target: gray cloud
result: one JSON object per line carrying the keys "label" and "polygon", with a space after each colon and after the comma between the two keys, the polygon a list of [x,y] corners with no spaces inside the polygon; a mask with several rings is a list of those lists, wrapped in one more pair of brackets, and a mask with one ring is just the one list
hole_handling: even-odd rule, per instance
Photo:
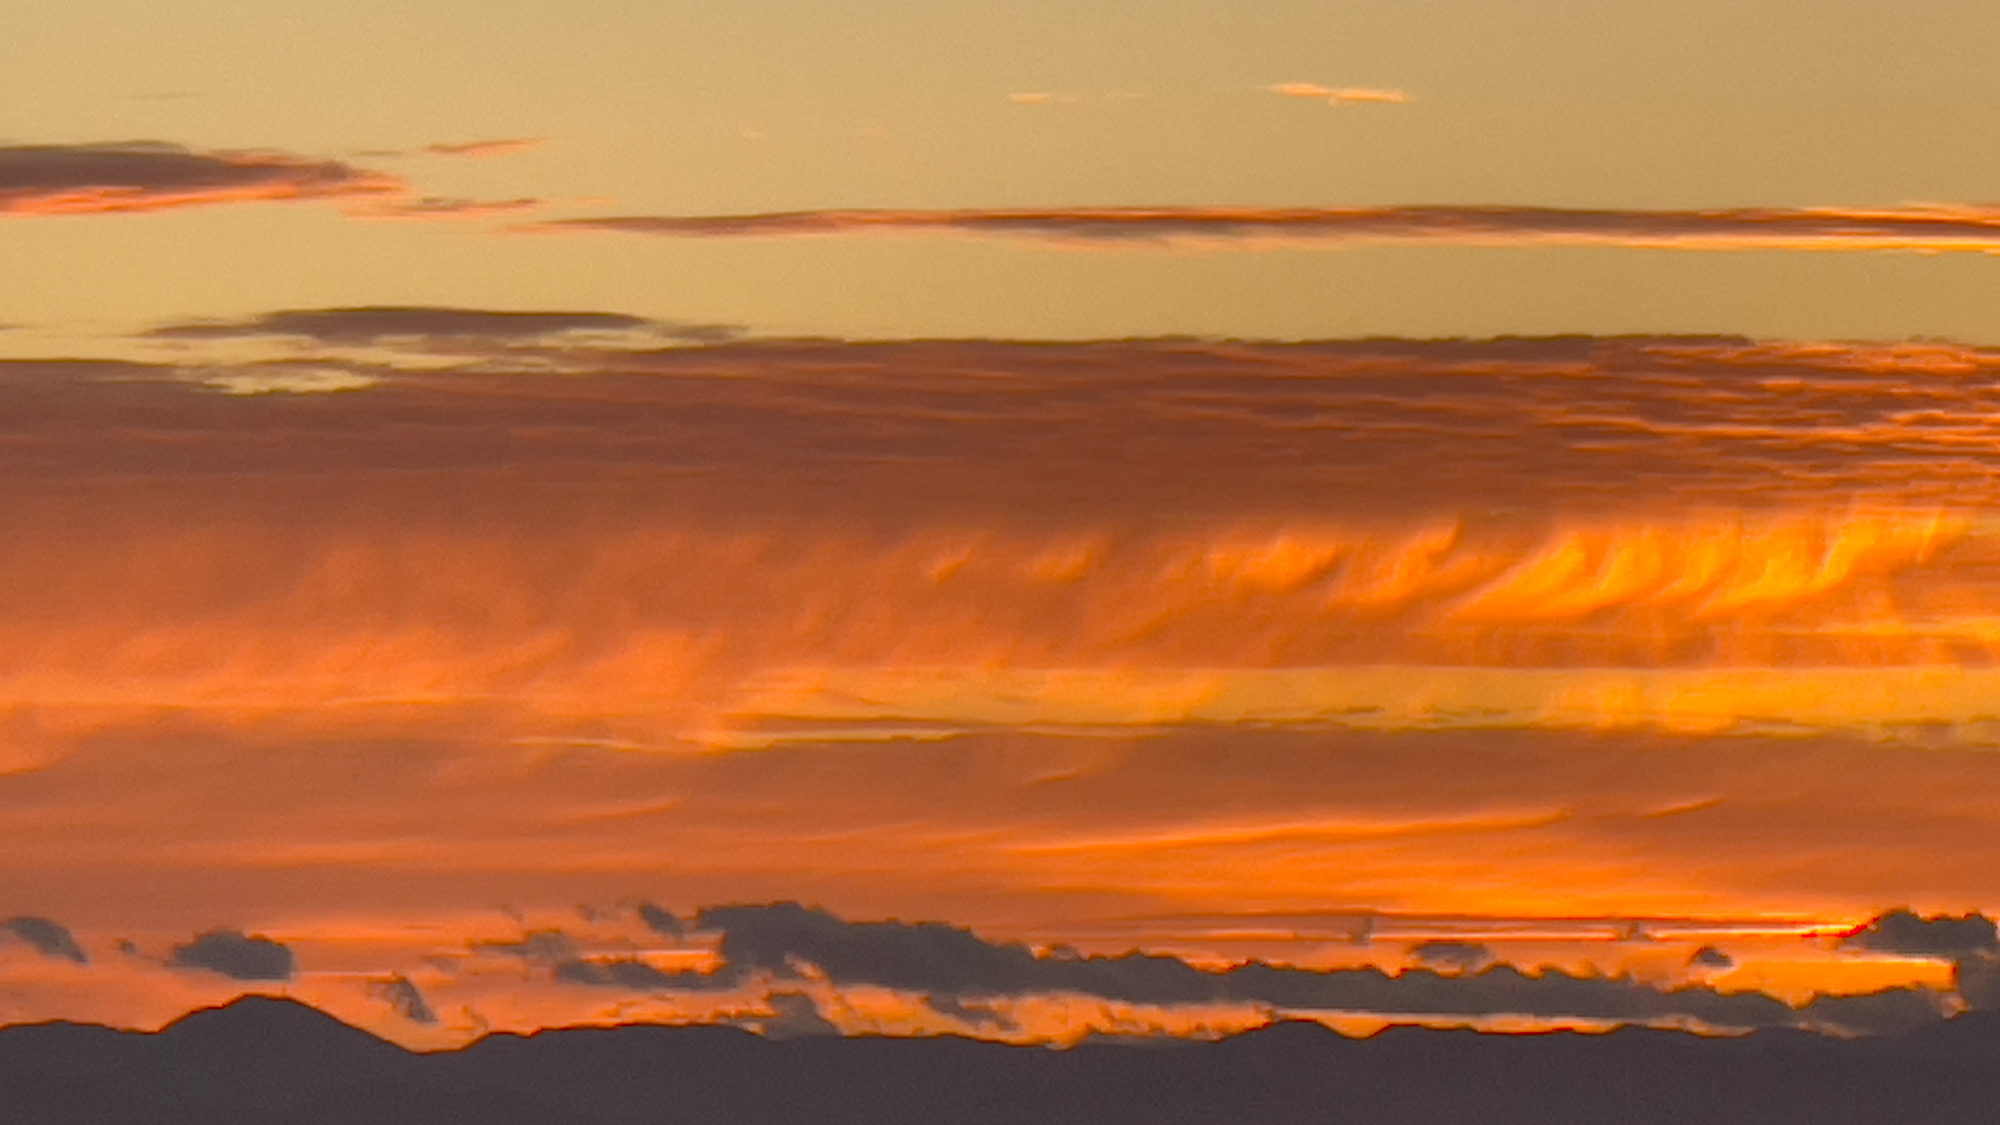
{"label": "gray cloud", "polygon": [[202,933],[191,942],[174,946],[167,960],[169,967],[215,972],[241,981],[282,981],[291,979],[295,971],[295,959],[291,950],[283,944],[259,935],[246,935],[235,930],[217,929]]}
{"label": "gray cloud", "polygon": [[1713,945],[1704,945],[1693,953],[1688,961],[1692,965],[1712,969],[1725,969],[1734,966],[1734,959]]}
{"label": "gray cloud", "polygon": [[[1629,514],[1634,487],[1658,510],[1700,510],[1707,505],[1822,505],[1827,495],[1893,491],[1901,507],[2000,502],[1980,449],[1993,397],[1983,378],[1911,378],[1911,372],[2000,370],[2000,352],[1946,345],[1793,346],[1714,337],[1569,338],[1232,344],[1199,340],[1046,345],[970,341],[863,344],[822,341],[748,341],[721,347],[593,347],[576,335],[537,340],[493,335],[450,337],[451,374],[399,375],[359,361],[316,360],[317,367],[377,383],[364,393],[319,396],[296,417],[266,394],[258,427],[241,426],[246,396],[188,395],[193,367],[0,361],[0,438],[36,443],[32,472],[88,474],[110,464],[160,480],[244,473],[334,475],[394,469],[422,489],[421,471],[462,474],[504,468],[532,475],[557,464],[669,476],[680,497],[720,510],[862,508],[936,515],[953,506],[994,519],[1169,508],[1193,517],[1301,516],[1300,497],[1315,496],[1315,519],[1603,508]],[[285,330],[346,331],[351,342],[445,326],[417,315],[347,324],[319,311],[303,322],[284,312],[269,319]],[[87,431],[33,406],[60,392],[91,420]],[[217,364],[198,369],[205,385],[272,372]],[[490,333],[524,327],[475,313],[467,324]],[[511,437],[524,424],[544,432],[534,443]],[[126,437],[128,423],[158,438]]]}
{"label": "gray cloud", "polygon": [[577,946],[574,940],[560,930],[551,928],[530,931],[517,941],[485,941],[476,943],[472,946],[477,951],[515,957],[533,964],[553,966],[574,959],[577,954]]}
{"label": "gray cloud", "polygon": [[758,1021],[758,1030],[766,1037],[776,1039],[834,1036],[841,1035],[840,1028],[822,1016],[814,999],[805,993],[779,992],[769,996],[766,1001],[777,1011],[774,1017]]}
{"label": "gray cloud", "polygon": [[955,996],[945,995],[927,995],[922,999],[926,1006],[939,1013],[978,1027],[991,1027],[1003,1031],[1011,1031],[1018,1028],[1018,1023],[992,1006],[969,1002]]}
{"label": "gray cloud", "polygon": [[372,989],[376,995],[388,1003],[402,1017],[416,1023],[431,1025],[439,1022],[437,1016],[415,984],[405,976],[395,975],[372,983]]}
{"label": "gray cloud", "polygon": [[1953,988],[1970,1009],[1983,1011],[2000,1009],[2000,959],[1989,956],[1978,956],[1958,959],[1953,966]]}
{"label": "gray cloud", "polygon": [[2000,953],[2000,935],[1993,920],[1977,912],[1959,916],[1942,915],[1921,917],[1905,908],[1882,914],[1843,936],[1842,945],[1865,950],[1919,956],[1957,957],[1981,954]]}
{"label": "gray cloud", "polygon": [[[1624,977],[1574,976],[1551,970],[1535,976],[1505,964],[1469,972],[1481,947],[1448,942],[1460,950],[1430,951],[1455,966],[1450,972],[1419,969],[1393,976],[1376,969],[1310,969],[1254,962],[1218,971],[1199,969],[1173,956],[1136,952],[1115,956],[1083,956],[1061,949],[1039,954],[1022,945],[989,943],[968,930],[936,923],[853,922],[795,903],[708,907],[697,914],[696,926],[722,932],[721,950],[730,968],[759,969],[783,979],[800,963],[813,965],[836,985],[864,984],[924,993],[931,1008],[958,1016],[947,999],[1065,992],[1148,1005],[1238,1001],[1298,1010],[1334,1010],[1450,1016],[1511,1015],[1602,1019],[1634,1022],[1692,1019],[1729,1027],[1795,1027],[1804,1023],[1800,1014],[1776,999],[1757,993],[1722,994],[1697,986],[1661,990]],[[1876,1026],[1893,1018],[1883,1011],[1837,1004],[1821,1010],[1820,1022]],[[1901,1003],[1904,1014],[1914,1011],[1902,997],[1874,1003],[1878,1009]]]}
{"label": "gray cloud", "polygon": [[1410,956],[1420,964],[1433,968],[1451,969],[1460,972],[1468,972],[1488,963],[1493,957],[1492,951],[1482,944],[1443,940],[1435,940],[1418,944],[1409,950]]}
{"label": "gray cloud", "polygon": [[1866,994],[1843,996],[1818,996],[1799,1009],[1799,1018],[1808,1025],[1852,1035],[1898,1035],[1937,1023],[1947,1015],[1941,994],[1926,988],[1906,987],[1886,989]]}
{"label": "gray cloud", "polygon": [[299,338],[330,344],[368,344],[400,340],[484,340],[502,342],[585,332],[643,332],[675,340],[716,341],[731,338],[736,331],[725,326],[668,323],[625,314],[581,311],[519,311],[472,309],[441,306],[368,306],[280,311],[240,321],[189,322],[163,326],[148,333],[151,337],[169,339],[219,339],[272,337]]}
{"label": "gray cloud", "polygon": [[677,237],[762,237],[914,233],[959,233],[1101,243],[1139,243],[1181,241],[1321,243],[1400,241],[1486,245],[1557,244],[1689,249],[1878,250],[1964,250],[2000,252],[2000,208],[1967,206],[1876,208],[1736,208],[1697,210],[1631,210],[1488,206],[1310,207],[1166,206],[926,210],[849,209],[696,216],[625,216],[556,220],[521,227],[529,231],[601,231]]}
{"label": "gray cloud", "polygon": [[48,957],[67,960],[77,963],[87,963],[89,958],[68,929],[47,918],[23,916],[9,919],[0,925],[0,932],[10,933]]}
{"label": "gray cloud", "polygon": [[399,195],[407,189],[397,178],[339,162],[268,151],[199,151],[161,142],[141,141],[124,143],[0,146],[0,215],[77,214],[144,211],[233,202],[375,198]]}
{"label": "gray cloud", "polygon": [[553,966],[554,977],[559,981],[635,991],[725,991],[738,987],[746,976],[738,967],[727,966],[713,973],[662,970],[640,959],[628,957],[607,958],[577,958],[560,961]]}
{"label": "gray cloud", "polygon": [[672,913],[650,902],[640,902],[636,908],[636,913],[647,926],[656,933],[679,940],[686,936],[686,925]]}
{"label": "gray cloud", "polygon": [[864,983],[931,994],[1011,994],[1033,991],[1073,991],[1146,1002],[1197,1002],[1217,995],[1215,982],[1177,958],[1136,953],[1112,957],[1039,956],[1022,944],[988,944],[968,930],[938,923],[846,922],[825,911],[789,902],[764,906],[722,906],[702,909],[695,919],[699,929],[722,931],[721,954],[729,966],[766,970],[781,977],[791,975],[794,959],[812,963],[838,984]]}

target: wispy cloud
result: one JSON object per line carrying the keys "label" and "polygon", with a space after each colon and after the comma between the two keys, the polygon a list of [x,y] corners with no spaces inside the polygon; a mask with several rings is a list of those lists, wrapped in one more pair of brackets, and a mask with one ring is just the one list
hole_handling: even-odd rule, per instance
{"label": "wispy cloud", "polygon": [[482,159],[513,155],[539,148],[547,143],[545,138],[533,137],[485,139],[464,142],[436,143],[424,146],[420,151],[428,155],[474,159]]}
{"label": "wispy cloud", "polygon": [[425,220],[482,219],[533,211],[545,205],[545,201],[526,197],[502,200],[480,200],[465,198],[423,196],[405,200],[391,201],[349,212],[356,218]]}
{"label": "wispy cloud", "polygon": [[1690,210],[1573,209],[1517,206],[1275,207],[1226,206],[1084,207],[932,210],[844,209],[691,216],[638,215],[555,220],[518,228],[531,231],[603,231],[675,237],[767,237],[884,234],[971,234],[1092,244],[1323,245],[1374,242],[1404,242],[1492,246],[1570,245],[1693,250],[1868,250],[2000,252],[2000,205],[1939,204],[1876,208],[1729,208]]}
{"label": "wispy cloud", "polygon": [[603,332],[642,329],[654,323],[638,316],[603,312],[527,311],[473,309],[439,306],[364,306],[358,307],[278,311],[245,320],[184,322],[155,328],[149,336],[170,339],[224,339],[254,337],[295,337],[327,342],[360,343],[399,339],[473,338],[493,340],[521,339],[583,331]]}
{"label": "wispy cloud", "polygon": [[1309,82],[1286,82],[1269,87],[1273,92],[1290,97],[1322,99],[1335,106],[1349,103],[1406,104],[1414,100],[1405,90],[1391,88],[1353,87],[1331,87]]}
{"label": "wispy cloud", "polygon": [[[423,195],[402,177],[336,160],[268,150],[201,151],[161,142],[144,141],[109,144],[53,145],[0,147],[0,216],[119,214],[236,203],[316,202],[340,204],[352,218],[428,220],[479,219],[518,214],[544,205],[536,198],[485,200]],[[445,147],[455,156],[484,156],[519,150],[527,141],[504,141]],[[408,154],[386,152],[366,155],[393,156]]]}
{"label": "wispy cloud", "polygon": [[226,203],[315,200],[381,200],[407,193],[407,186],[399,178],[340,162],[271,151],[199,151],[155,141],[106,144],[0,146],[0,215],[45,215],[138,212]]}

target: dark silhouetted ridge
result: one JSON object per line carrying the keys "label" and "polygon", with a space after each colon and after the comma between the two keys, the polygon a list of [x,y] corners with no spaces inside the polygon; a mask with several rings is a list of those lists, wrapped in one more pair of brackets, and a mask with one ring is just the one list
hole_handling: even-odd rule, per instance
{"label": "dark silhouetted ridge", "polygon": [[1352,1041],[1307,1021],[1285,1021],[1213,1043],[1099,1036],[1066,1052],[959,1038],[811,1037],[768,1039],[734,1028],[637,1025],[492,1035],[458,1051],[413,1054],[289,999],[250,997],[189,1015],[152,1034],[57,1022],[0,1029],[0,1120],[10,1125],[530,1125],[610,1125],[615,1122],[853,1125],[1116,1125],[1247,1122],[1269,1125],[1610,1122],[1628,1125],[1856,1125],[1863,1122],[1992,1123],[2000,1100],[2000,1015],[1972,1014],[1901,1037],[1847,1041],[1788,1031],[1724,1039],[1634,1027],[1599,1036],[1561,1032],[1510,1036],[1401,1027]]}

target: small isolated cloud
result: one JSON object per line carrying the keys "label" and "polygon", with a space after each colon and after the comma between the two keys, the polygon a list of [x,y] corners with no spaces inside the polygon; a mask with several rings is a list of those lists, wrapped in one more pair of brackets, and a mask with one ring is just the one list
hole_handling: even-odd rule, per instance
{"label": "small isolated cloud", "polygon": [[171,968],[210,971],[241,981],[288,981],[294,976],[296,960],[291,950],[283,944],[259,935],[247,935],[235,930],[215,929],[199,935],[192,942],[173,946],[166,963]]}
{"label": "small isolated cloud", "polygon": [[29,945],[45,956],[80,963],[87,963],[89,959],[68,929],[48,919],[36,917],[15,917],[0,924],[0,932],[8,933]]}
{"label": "small isolated cloud", "polygon": [[527,197],[504,200],[489,200],[423,196],[403,201],[385,202],[353,213],[352,217],[368,219],[478,219],[517,214],[538,209],[544,205],[544,201]]}
{"label": "small isolated cloud", "polygon": [[378,200],[406,194],[407,186],[395,177],[335,161],[270,151],[199,151],[168,143],[146,141],[105,144],[0,146],[0,215],[64,215],[141,212],[226,203],[287,201]]}
{"label": "small isolated cloud", "polygon": [[1996,932],[1995,921],[1978,912],[1958,916],[1942,915],[1921,917],[1906,908],[1885,913],[1842,935],[1842,945],[1869,951],[1915,956],[1958,957],[2000,954],[2000,933]]}
{"label": "small isolated cloud", "polygon": [[725,991],[737,988],[745,974],[729,966],[711,973],[663,970],[636,957],[564,959],[553,966],[554,977],[559,981],[603,987],[613,987],[633,991]]}
{"label": "small isolated cloud", "polygon": [[1698,968],[1711,969],[1728,969],[1735,965],[1734,959],[1713,945],[1703,945],[1690,957],[1689,964]]}
{"label": "small isolated cloud", "polygon": [[650,902],[640,902],[636,909],[636,913],[647,926],[657,934],[679,940],[686,936],[686,926],[680,919],[670,912]]}
{"label": "small isolated cloud", "polygon": [[880,234],[955,234],[1026,238],[1095,245],[1162,245],[1184,242],[1208,245],[1332,246],[1347,243],[1414,242],[1498,247],[1552,245],[1694,250],[1867,250],[2000,252],[2000,207],[1943,204],[1880,208],[1736,208],[1701,210],[1635,210],[1439,205],[1346,208],[1227,206],[1094,207],[928,210],[850,209],[691,216],[634,215],[554,220],[515,227],[522,232],[600,231],[670,237],[772,237]]}
{"label": "small isolated cloud", "polygon": [[575,331],[617,331],[642,327],[650,322],[635,316],[596,312],[507,311],[431,306],[367,306],[357,307],[278,311],[242,321],[194,322],[160,327],[149,334],[155,338],[192,339],[263,337],[300,337],[328,343],[366,344],[394,338],[447,337],[523,338]]}
{"label": "small isolated cloud", "polygon": [[1411,958],[1420,964],[1433,969],[1448,969],[1469,973],[1493,959],[1491,950],[1482,944],[1440,940],[1425,942],[1412,947],[1409,951]]}
{"label": "small isolated cloud", "polygon": [[425,146],[420,151],[424,154],[447,157],[474,159],[484,159],[512,155],[536,149],[546,144],[546,139],[538,137],[520,137],[476,140],[467,142],[437,143]]}
{"label": "small isolated cloud", "polygon": [[475,951],[519,958],[532,964],[553,966],[575,960],[577,953],[576,942],[559,929],[541,929],[527,932],[517,941],[487,941],[475,943],[472,947]]}
{"label": "small isolated cloud", "polygon": [[372,982],[371,991],[386,1002],[402,1017],[418,1024],[433,1025],[439,1022],[437,1016],[415,984],[403,975],[395,975],[390,977]]}
{"label": "small isolated cloud", "polygon": [[578,333],[641,332],[665,338],[694,342],[718,342],[735,337],[739,330],[727,326],[663,322],[626,314],[587,311],[493,310],[438,306],[363,306],[279,311],[236,321],[193,321],[157,327],[147,334],[152,338],[179,340],[290,338],[325,344],[359,346],[401,341],[478,340],[508,342]]}
{"label": "small isolated cloud", "polygon": [[1036,105],[1056,103],[1075,103],[1078,99],[1073,95],[1040,91],[1010,92],[1006,98],[1016,105]]}
{"label": "small isolated cloud", "polygon": [[926,1006],[939,1013],[969,1025],[982,1028],[989,1027],[1002,1031],[1018,1030],[1019,1024],[994,1007],[966,1001],[954,996],[933,994],[924,996],[923,1001]]}
{"label": "small isolated cloud", "polygon": [[770,995],[766,1000],[776,1012],[775,1016],[761,1021],[759,1029],[764,1036],[775,1039],[783,1039],[818,1036],[836,1036],[841,1034],[839,1028],[820,1014],[817,1004],[811,995],[794,992],[781,992]]}
{"label": "small isolated cloud", "polygon": [[1361,87],[1331,87],[1305,82],[1290,82],[1272,85],[1269,89],[1284,96],[1306,98],[1322,99],[1335,106],[1351,103],[1406,104],[1413,100],[1407,92],[1400,89]]}

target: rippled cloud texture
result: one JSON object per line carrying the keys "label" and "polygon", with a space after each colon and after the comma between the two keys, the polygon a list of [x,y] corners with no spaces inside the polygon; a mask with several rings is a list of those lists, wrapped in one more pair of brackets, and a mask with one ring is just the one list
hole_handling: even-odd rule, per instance
{"label": "rippled cloud texture", "polygon": [[[1853,929],[1891,903],[1963,915],[2000,894],[1987,840],[2000,820],[1991,435],[2000,353],[1941,343],[1874,345],[1644,337],[1259,344],[1165,340],[1092,343],[732,341],[733,329],[598,312],[366,305],[170,323],[131,343],[133,359],[0,362],[0,496],[15,547],[0,557],[0,903],[18,940],[0,949],[9,1017],[174,1009],[245,980],[305,989],[422,1042],[559,1020],[668,1016],[800,1030],[943,1027],[1034,1039],[1123,1027],[1230,1027],[1286,1011],[1887,1030],[1987,995],[1991,925],[1940,953],[1899,915]],[[839,919],[894,917],[977,927],[866,929]],[[1170,960],[1093,960],[1136,948]]]}

